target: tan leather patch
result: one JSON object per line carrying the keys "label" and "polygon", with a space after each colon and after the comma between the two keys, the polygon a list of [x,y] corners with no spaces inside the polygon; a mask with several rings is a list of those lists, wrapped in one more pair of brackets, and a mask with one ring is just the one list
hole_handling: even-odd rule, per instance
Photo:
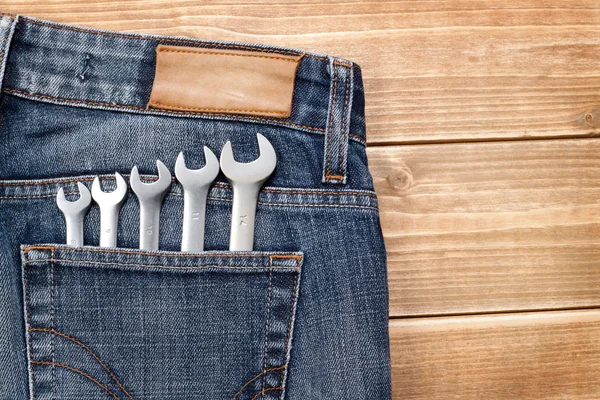
{"label": "tan leather patch", "polygon": [[270,53],[232,50],[223,50],[162,45],[157,45],[156,71],[148,107],[180,111],[255,115],[285,118],[290,116],[296,71],[302,56],[290,56]]}

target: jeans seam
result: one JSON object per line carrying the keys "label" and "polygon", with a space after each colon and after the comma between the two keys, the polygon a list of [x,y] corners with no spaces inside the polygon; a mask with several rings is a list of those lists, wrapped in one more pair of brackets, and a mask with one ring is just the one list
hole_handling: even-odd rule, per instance
{"label": "jeans seam", "polygon": [[[77,339],[73,337],[58,331],[54,329],[50,330],[45,328],[30,328],[29,331],[32,332],[40,332],[49,333],[55,336],[59,336],[72,342],[78,345],[87,351],[106,372],[110,375],[113,380],[121,390],[130,400],[134,400],[115,375],[113,371],[100,359],[98,355],[93,352],[89,347],[82,342]],[[53,358],[53,364],[55,361]]]}
{"label": "jeans seam", "polygon": [[52,362],[51,369],[51,400],[55,400],[56,388],[55,363],[55,335],[54,333],[55,329],[54,322],[55,306],[54,291],[55,293],[54,274],[55,261],[54,247],[51,252],[50,267],[50,280],[51,286],[50,291],[51,305],[50,309],[51,317],[50,315],[52,333],[51,334],[51,358]]}
{"label": "jeans seam", "polygon": [[80,375],[86,378],[94,383],[112,397],[117,400],[122,400],[118,396],[107,387],[97,380],[88,374],[78,369],[66,364],[44,361],[32,360],[32,364],[37,365],[44,365],[53,367],[57,366],[65,369],[72,372]]}
{"label": "jeans seam", "polygon": [[[266,366],[267,358],[267,349],[269,329],[270,315],[271,306],[272,284],[273,262],[273,258],[270,258],[269,279],[269,286],[267,300],[267,311],[265,331],[265,340],[263,354],[263,371],[267,370]],[[262,389],[264,390],[265,385],[266,381],[266,373],[262,378]]]}
{"label": "jeans seam", "polygon": [[[3,87],[4,92],[16,94],[24,96],[50,100],[75,104],[84,104],[93,106],[122,109],[127,109],[142,112],[147,112],[153,110],[167,114],[180,115],[195,115],[209,117],[222,117],[228,120],[238,120],[242,122],[253,122],[269,124],[282,125],[293,128],[305,129],[319,135],[325,133],[325,128],[311,126],[299,124],[281,119],[267,118],[249,115],[241,115],[217,113],[195,112],[189,112],[172,110],[160,108],[156,108],[140,107],[132,105],[126,105],[109,103],[97,101],[89,101],[85,100],[64,98],[36,93],[33,93],[18,89]],[[364,146],[366,142],[362,136],[356,134],[352,134],[353,139]]]}

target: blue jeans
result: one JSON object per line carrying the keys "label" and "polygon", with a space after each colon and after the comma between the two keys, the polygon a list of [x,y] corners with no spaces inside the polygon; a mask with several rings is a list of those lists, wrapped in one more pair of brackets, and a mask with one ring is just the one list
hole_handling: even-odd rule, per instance
{"label": "blue jeans", "polygon": [[[3,86],[0,107],[0,351],[0,399],[108,399],[135,400],[232,399],[390,399],[390,374],[386,261],[377,202],[367,164],[363,88],[359,66],[344,60],[304,52],[296,74],[291,116],[285,118],[166,110],[147,107],[154,76],[155,49],[158,44],[255,51],[289,55],[301,54],[290,49],[116,33],[81,28],[4,14],[0,20],[0,80]],[[238,162],[257,158],[256,132],[263,134],[274,145],[278,158],[277,168],[259,195],[254,252],[228,252],[232,191],[221,174],[210,190],[207,208],[205,252],[180,253],[183,200],[181,187],[175,180],[164,202],[161,215],[159,252],[138,250],[139,205],[131,192],[121,212],[117,248],[99,248],[99,208],[92,205],[84,224],[85,247],[65,246],[65,222],[55,203],[56,191],[62,186],[70,199],[77,198],[77,181],[89,185],[98,174],[107,190],[114,186],[114,170],[126,175],[137,164],[142,174],[156,174],[155,160],[160,159],[172,170],[178,153],[185,149],[188,166],[199,168],[203,162],[203,144],[218,154],[227,139],[232,141]]]}

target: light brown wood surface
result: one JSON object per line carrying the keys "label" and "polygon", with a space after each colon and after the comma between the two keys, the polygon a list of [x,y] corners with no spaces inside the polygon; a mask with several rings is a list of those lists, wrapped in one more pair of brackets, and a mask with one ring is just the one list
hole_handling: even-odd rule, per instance
{"label": "light brown wood surface", "polygon": [[600,4],[597,0],[331,1],[284,1],[112,0],[0,0],[0,10],[61,22],[106,29],[289,46],[351,59],[361,65],[366,88],[369,158],[382,210],[382,224],[389,254],[390,316],[394,399],[434,400],[439,399],[600,399],[600,156],[600,72]]}

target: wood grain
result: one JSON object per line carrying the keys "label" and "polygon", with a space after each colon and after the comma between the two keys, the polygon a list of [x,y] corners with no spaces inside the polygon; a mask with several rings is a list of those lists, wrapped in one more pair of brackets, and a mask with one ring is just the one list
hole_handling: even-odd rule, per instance
{"label": "wood grain", "polygon": [[228,40],[286,46],[335,55],[355,61],[362,65],[366,88],[369,141],[373,143],[413,143],[520,139],[535,137],[582,137],[600,135],[600,70],[598,66],[598,47],[600,43],[600,3],[595,0],[559,2],[554,0],[468,1],[323,1],[309,0],[295,2],[267,1],[231,1],[149,0],[108,1],[54,0],[0,0],[0,9],[51,20],[105,29],[185,36],[214,40]]}
{"label": "wood grain", "polygon": [[391,316],[452,314],[600,306],[600,163],[600,139],[542,140],[512,142],[370,147],[368,155],[380,202],[382,225],[387,244]]}
{"label": "wood grain", "polygon": [[523,400],[546,399],[579,400],[600,398],[600,312],[594,311],[526,313],[489,316],[403,319],[392,321],[390,325],[391,339],[394,400],[446,400],[450,399],[473,400],[495,400],[514,399]]}

